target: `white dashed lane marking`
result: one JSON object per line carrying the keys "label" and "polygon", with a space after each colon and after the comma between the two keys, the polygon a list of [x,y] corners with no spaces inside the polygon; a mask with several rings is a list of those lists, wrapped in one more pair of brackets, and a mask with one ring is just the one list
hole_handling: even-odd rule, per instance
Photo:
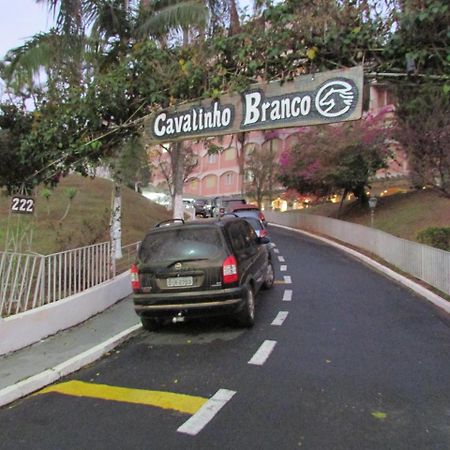
{"label": "white dashed lane marking", "polygon": [[225,389],[221,389],[212,397],[192,416],[177,429],[178,432],[194,436],[198,434],[214,417],[236,393],[235,391]]}
{"label": "white dashed lane marking", "polygon": [[283,272],[287,271],[287,265],[281,265],[280,267],[280,271]]}
{"label": "white dashed lane marking", "polygon": [[278,256],[278,261],[281,262],[285,262],[285,260],[283,256]]}
{"label": "white dashed lane marking", "polygon": [[287,284],[292,284],[291,276],[286,276],[282,277],[284,278],[284,283]]}
{"label": "white dashed lane marking", "polygon": [[292,300],[292,296],[293,292],[292,290],[285,290],[283,295],[283,299],[281,300],[286,301],[290,301]]}
{"label": "white dashed lane marking", "polygon": [[275,248],[273,249],[274,253],[278,254],[279,253],[279,249]]}
{"label": "white dashed lane marking", "polygon": [[277,342],[272,340],[267,340],[263,342],[263,343],[254,355],[248,362],[249,364],[258,365],[263,365],[266,361],[272,352]]}
{"label": "white dashed lane marking", "polygon": [[275,318],[271,324],[271,325],[278,326],[282,326],[287,317],[289,313],[286,311],[280,311]]}

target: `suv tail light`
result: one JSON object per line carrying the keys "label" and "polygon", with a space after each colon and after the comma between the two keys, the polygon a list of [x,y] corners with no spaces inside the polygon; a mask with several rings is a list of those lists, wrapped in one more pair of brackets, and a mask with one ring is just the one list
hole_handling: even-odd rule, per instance
{"label": "suv tail light", "polygon": [[260,211],[258,215],[260,220],[264,222],[265,222],[265,217],[263,213],[261,212]]}
{"label": "suv tail light", "polygon": [[131,285],[134,292],[139,292],[141,289],[141,284],[139,280],[139,274],[137,266],[134,263],[131,267],[130,271],[131,279]]}
{"label": "suv tail light", "polygon": [[223,280],[224,284],[230,284],[238,281],[237,264],[236,257],[235,259],[234,255],[230,255],[224,260],[222,268],[223,274]]}
{"label": "suv tail light", "polygon": [[268,231],[265,229],[261,229],[259,235],[259,237],[264,237],[268,235]]}

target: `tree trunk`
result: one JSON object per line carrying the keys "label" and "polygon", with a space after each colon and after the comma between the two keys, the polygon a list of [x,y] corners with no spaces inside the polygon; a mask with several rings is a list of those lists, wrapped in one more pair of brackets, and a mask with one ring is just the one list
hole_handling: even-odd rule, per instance
{"label": "tree trunk", "polygon": [[271,139],[270,142],[270,157],[271,159],[270,164],[269,185],[269,207],[272,208],[273,196],[273,192],[274,172],[274,163],[273,158],[274,160],[273,149],[273,139]]}
{"label": "tree trunk", "polygon": [[263,197],[263,190],[259,187],[258,186],[256,190],[257,204],[259,209],[262,209]]}
{"label": "tree trunk", "polygon": [[245,195],[244,188],[245,166],[245,148],[246,132],[241,132],[236,134],[236,138],[239,145],[236,145],[239,169],[239,181],[241,193],[241,197]]}
{"label": "tree trunk", "polygon": [[342,210],[343,203],[348,192],[346,188],[344,188],[341,196],[341,200],[339,206],[337,214],[337,218],[340,218]]}
{"label": "tree trunk", "polygon": [[234,0],[230,0],[229,2],[230,14],[230,23],[228,32],[229,36],[232,36],[240,33],[241,30],[239,16],[237,9],[236,1]]}
{"label": "tree trunk", "polygon": [[173,146],[171,158],[173,178],[173,193],[172,197],[173,217],[175,219],[184,219],[184,211],[182,199],[183,195],[184,167],[183,143],[179,142],[175,142]]}
{"label": "tree trunk", "polygon": [[122,258],[121,230],[121,211],[122,207],[121,202],[121,183],[116,181],[114,184],[114,187],[112,203],[111,218],[110,232],[111,242],[112,260],[113,268],[115,274],[115,260]]}
{"label": "tree trunk", "polygon": [[182,29],[183,42],[182,44],[185,49],[189,44],[189,29],[184,27]]}

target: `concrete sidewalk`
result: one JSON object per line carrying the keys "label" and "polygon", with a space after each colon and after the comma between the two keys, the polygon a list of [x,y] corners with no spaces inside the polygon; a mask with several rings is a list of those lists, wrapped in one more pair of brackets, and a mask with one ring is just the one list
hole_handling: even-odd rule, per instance
{"label": "concrete sidewalk", "polygon": [[30,346],[4,356],[0,356],[0,407],[39,389],[75,371],[99,358],[132,335],[141,328],[139,319],[135,313],[131,298],[127,297],[101,313],[74,327],[56,334]]}

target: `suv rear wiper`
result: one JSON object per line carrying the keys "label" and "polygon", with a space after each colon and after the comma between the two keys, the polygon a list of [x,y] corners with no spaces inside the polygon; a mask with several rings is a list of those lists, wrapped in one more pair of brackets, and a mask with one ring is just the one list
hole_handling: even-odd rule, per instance
{"label": "suv rear wiper", "polygon": [[190,259],[181,259],[176,261],[172,263],[167,267],[169,267],[179,262],[179,263],[183,263],[196,261],[200,261],[209,260],[209,258],[192,258]]}

